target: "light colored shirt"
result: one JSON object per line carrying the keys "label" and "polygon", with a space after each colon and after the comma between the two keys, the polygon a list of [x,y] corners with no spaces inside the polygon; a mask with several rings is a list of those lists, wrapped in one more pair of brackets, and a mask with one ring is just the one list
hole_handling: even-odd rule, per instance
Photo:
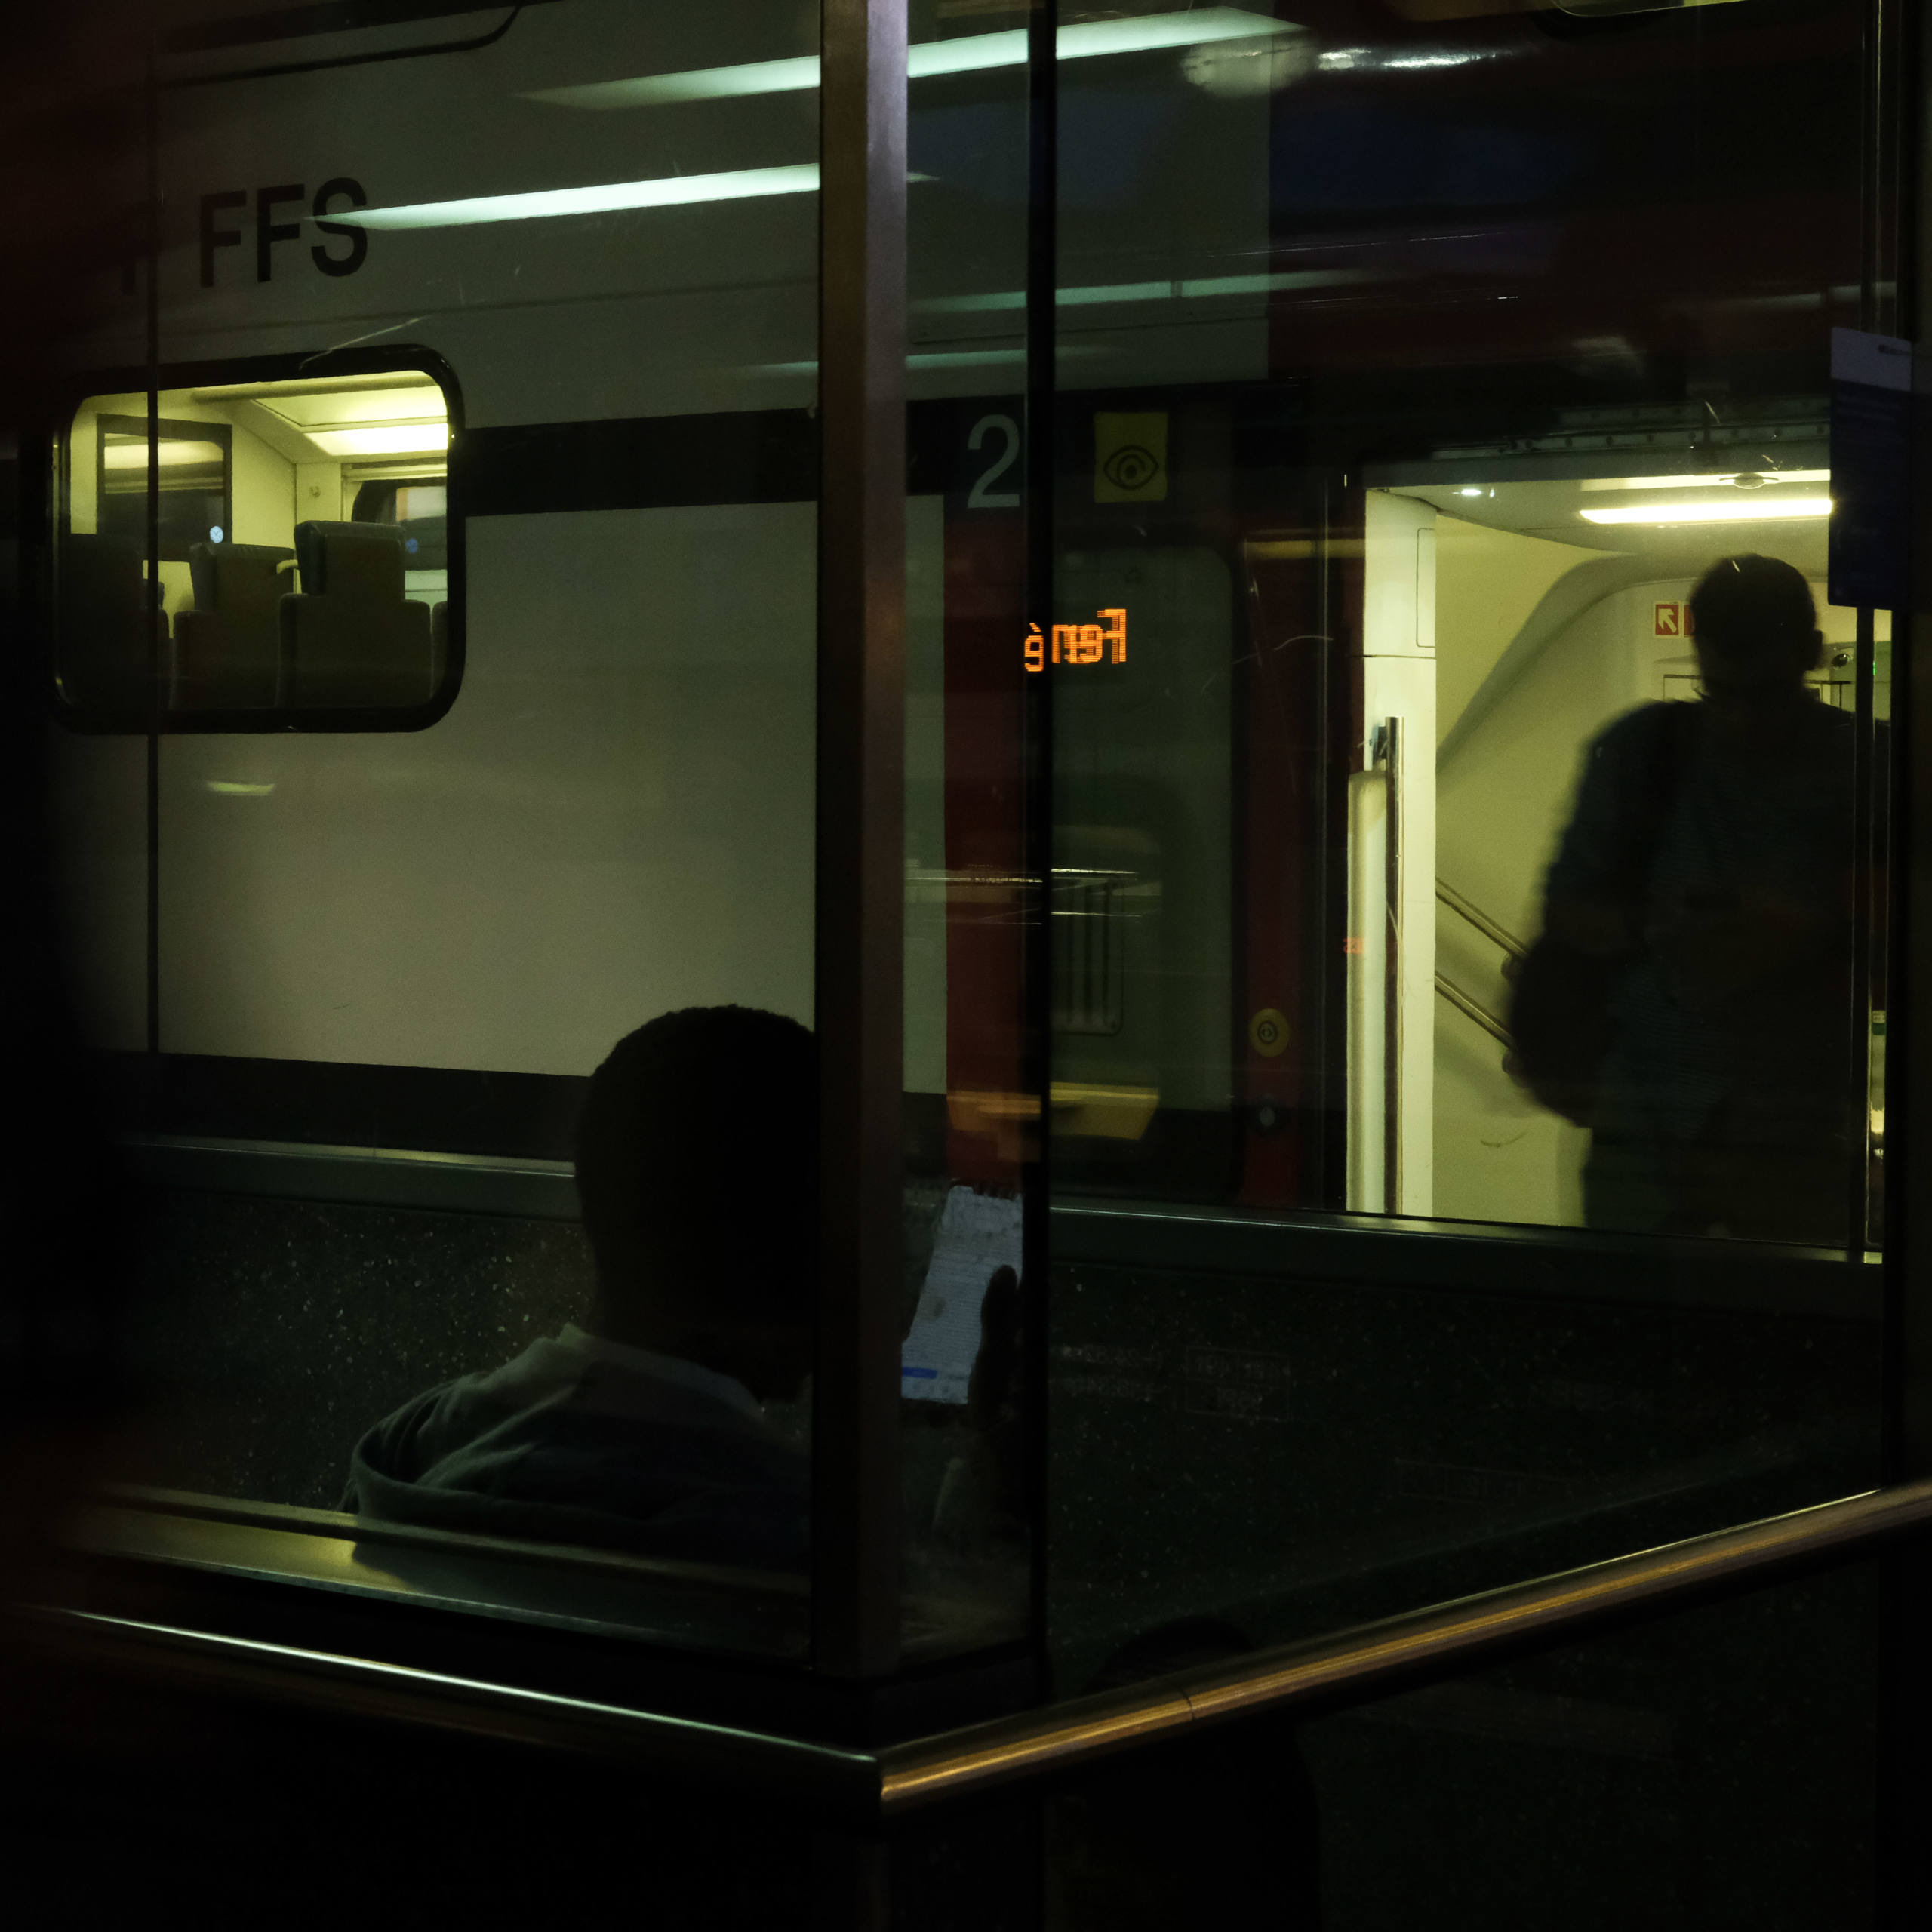
{"label": "light colored shirt", "polygon": [[565,1323],[554,1340],[537,1346],[573,1352],[589,1364],[603,1364],[621,1373],[641,1400],[648,1404],[653,1383],[662,1384],[723,1404],[762,1426],[765,1420],[761,1405],[745,1385],[733,1377],[681,1358],[617,1342],[588,1331],[574,1323]]}

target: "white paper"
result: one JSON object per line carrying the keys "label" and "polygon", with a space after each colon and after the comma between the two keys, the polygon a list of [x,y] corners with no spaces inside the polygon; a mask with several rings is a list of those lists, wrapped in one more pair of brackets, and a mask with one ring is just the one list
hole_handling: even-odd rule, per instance
{"label": "white paper", "polygon": [[968,1379],[980,1346],[981,1307],[987,1284],[1001,1266],[1011,1266],[1018,1276],[1021,1266],[1021,1204],[1018,1200],[977,1194],[967,1186],[952,1189],[943,1208],[918,1310],[902,1349],[902,1392],[908,1398],[962,1404],[967,1401]]}

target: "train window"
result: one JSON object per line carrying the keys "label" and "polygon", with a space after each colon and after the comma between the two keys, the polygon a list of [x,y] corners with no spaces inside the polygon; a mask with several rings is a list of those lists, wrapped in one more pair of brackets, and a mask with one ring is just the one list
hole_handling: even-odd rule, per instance
{"label": "train window", "polygon": [[90,396],[79,405],[58,450],[54,594],[54,682],[65,718],[78,728],[108,731],[361,730],[418,728],[446,711],[460,678],[460,541],[452,547],[448,502],[451,414],[444,387],[424,370],[407,368],[241,382],[211,380],[163,389],[152,418],[142,393]]}

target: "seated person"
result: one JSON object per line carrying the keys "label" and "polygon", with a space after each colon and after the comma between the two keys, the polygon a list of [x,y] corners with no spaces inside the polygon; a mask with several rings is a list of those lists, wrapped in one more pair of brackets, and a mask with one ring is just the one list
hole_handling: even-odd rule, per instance
{"label": "seated person", "polygon": [[768,1424],[760,1402],[795,1398],[810,1369],[817,1177],[817,1075],[814,1038],[794,1020],[731,1006],[663,1015],[621,1041],[592,1076],[579,1128],[576,1171],[584,1224],[595,1259],[598,1289],[586,1322],[535,1343],[509,1364],[433,1387],[374,1427],[355,1447],[343,1509],[387,1521],[724,1564],[801,1568],[807,1560],[808,1460]]}

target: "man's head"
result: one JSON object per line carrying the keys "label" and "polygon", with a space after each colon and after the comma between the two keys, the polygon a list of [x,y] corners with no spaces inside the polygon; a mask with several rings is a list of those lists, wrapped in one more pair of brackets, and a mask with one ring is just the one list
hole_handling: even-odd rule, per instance
{"label": "man's head", "polygon": [[1690,604],[1695,644],[1705,694],[1721,701],[1792,692],[1820,661],[1823,642],[1810,587],[1800,571],[1781,561],[1755,554],[1723,559],[1706,572],[1692,592]]}
{"label": "man's head", "polygon": [[813,1035],[795,1022],[765,1011],[725,1007],[685,1009],[656,1019],[620,1041],[593,1075],[578,1127],[577,1177],[585,1226],[595,1256],[600,1287],[593,1325],[611,1339],[678,1355],[737,1377],[761,1397],[794,1395],[809,1365],[818,1186],[817,1052]]}

